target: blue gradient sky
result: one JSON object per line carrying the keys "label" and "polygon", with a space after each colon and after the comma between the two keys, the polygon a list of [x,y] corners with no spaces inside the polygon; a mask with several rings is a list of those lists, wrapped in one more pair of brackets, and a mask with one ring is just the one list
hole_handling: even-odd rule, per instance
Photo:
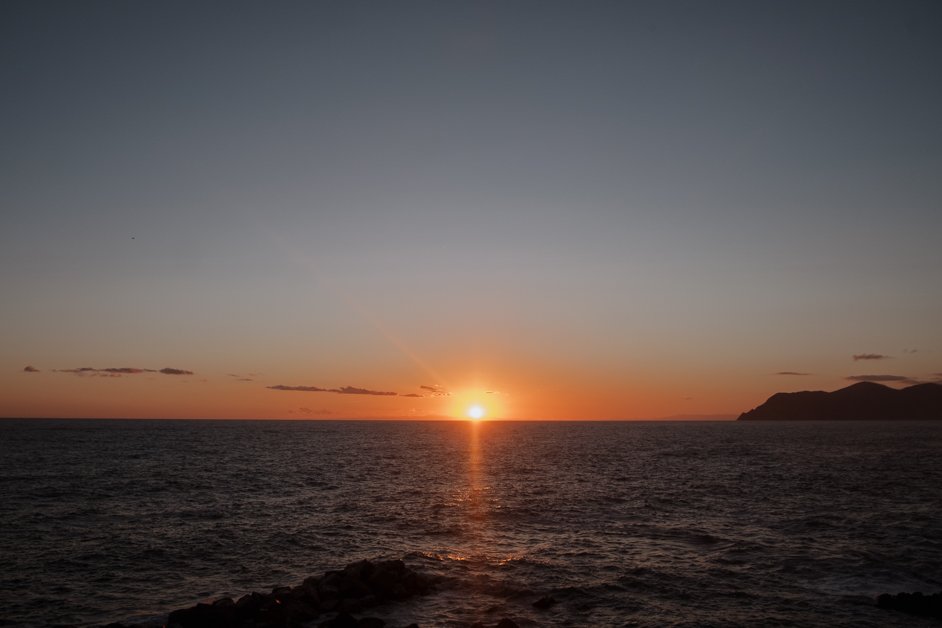
{"label": "blue gradient sky", "polygon": [[[898,382],[938,380],[942,371],[942,74],[942,5],[936,2],[426,2],[241,3],[9,2],[0,3],[0,207],[0,416],[415,416],[460,414],[464,403],[486,402],[492,415],[519,418],[621,418],[738,412],[753,407],[777,390],[842,387],[852,375],[896,376]],[[194,371],[189,375],[54,372],[81,367],[169,368]],[[399,392],[396,396],[274,390],[273,385]]]}

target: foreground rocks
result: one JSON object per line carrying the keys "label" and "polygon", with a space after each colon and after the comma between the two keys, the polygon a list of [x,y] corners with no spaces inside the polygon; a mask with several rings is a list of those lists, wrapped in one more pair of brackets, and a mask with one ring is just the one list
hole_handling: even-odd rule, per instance
{"label": "foreground rocks", "polygon": [[909,614],[942,619],[942,592],[926,595],[920,592],[910,593],[903,593],[895,594],[882,594],[877,599],[877,607],[904,612]]}
{"label": "foreground rocks", "polygon": [[357,618],[353,616],[381,603],[403,600],[430,592],[433,583],[430,577],[410,569],[400,560],[370,562],[362,561],[348,565],[342,571],[329,571],[319,577],[309,577],[296,587],[277,587],[270,594],[250,593],[236,600],[226,597],[209,604],[201,603],[192,607],[171,612],[168,618],[167,628],[288,627],[308,625],[321,618],[323,622],[312,624],[329,628],[384,628],[384,620],[373,617]]}

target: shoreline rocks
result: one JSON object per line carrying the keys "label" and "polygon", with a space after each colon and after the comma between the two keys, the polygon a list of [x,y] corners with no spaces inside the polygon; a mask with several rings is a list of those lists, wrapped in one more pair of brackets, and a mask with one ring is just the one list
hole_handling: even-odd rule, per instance
{"label": "shoreline rocks", "polygon": [[430,592],[434,584],[432,578],[409,568],[401,560],[375,561],[365,560],[350,564],[339,571],[327,571],[321,576],[309,577],[296,587],[277,587],[267,594],[253,592],[234,600],[228,597],[171,612],[168,617],[167,628],[218,628],[231,627],[254,628],[303,626],[330,614],[336,614],[316,625],[328,628],[382,628],[386,622],[374,617],[357,619],[352,615],[383,603],[403,600]]}
{"label": "shoreline rocks", "polygon": [[881,594],[877,599],[877,607],[898,611],[913,615],[942,619],[942,592],[925,595],[921,592],[908,593],[903,592],[896,594]]}

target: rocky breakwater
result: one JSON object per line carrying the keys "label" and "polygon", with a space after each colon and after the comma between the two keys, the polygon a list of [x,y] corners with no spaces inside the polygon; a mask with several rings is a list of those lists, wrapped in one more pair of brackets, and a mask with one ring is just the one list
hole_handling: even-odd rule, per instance
{"label": "rocky breakwater", "polygon": [[384,561],[362,561],[350,564],[340,571],[328,571],[322,576],[309,577],[296,587],[277,587],[269,594],[250,593],[236,600],[226,597],[211,603],[201,603],[189,608],[174,611],[169,614],[166,628],[280,627],[307,626],[380,628],[386,624],[381,619],[370,617],[357,619],[353,616],[380,604],[402,600],[430,592],[434,583],[431,577],[410,569],[400,560]]}

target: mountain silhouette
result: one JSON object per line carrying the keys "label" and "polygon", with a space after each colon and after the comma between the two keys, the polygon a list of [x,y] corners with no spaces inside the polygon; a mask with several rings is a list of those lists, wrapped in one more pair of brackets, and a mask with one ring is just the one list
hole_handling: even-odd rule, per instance
{"label": "mountain silhouette", "polygon": [[871,382],[861,382],[833,392],[811,391],[773,394],[767,401],[756,408],[741,414],[737,420],[743,421],[756,420],[942,420],[942,385],[934,383],[919,384],[902,389],[897,389]]}

